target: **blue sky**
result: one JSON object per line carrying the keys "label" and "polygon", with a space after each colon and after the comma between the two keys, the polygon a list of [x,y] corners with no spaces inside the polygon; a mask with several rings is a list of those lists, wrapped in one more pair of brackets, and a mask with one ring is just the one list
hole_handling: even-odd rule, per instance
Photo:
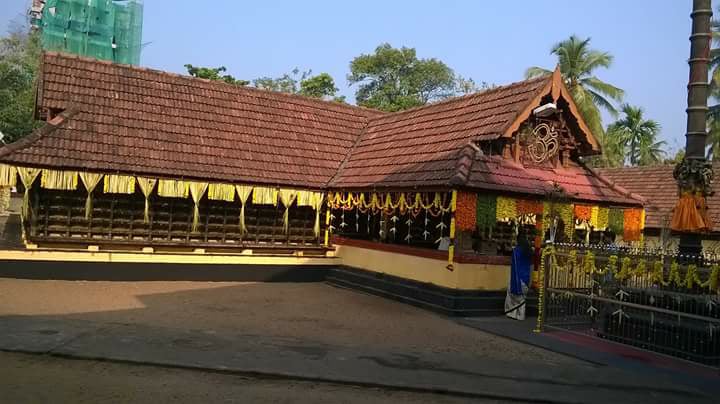
{"label": "blue sky", "polygon": [[[674,149],[684,144],[690,22],[691,0],[631,0],[579,1],[575,0],[493,1],[344,1],[263,2],[224,0],[206,2],[183,0],[145,0],[144,41],[149,43],[142,56],[142,65],[163,70],[184,73],[183,65],[225,66],[235,77],[249,79],[267,75],[277,76],[296,68],[331,73],[342,93],[354,101],[354,90],[345,80],[350,60],[361,53],[370,53],[381,42],[416,48],[419,56],[440,58],[462,76],[500,85],[522,79],[526,67],[536,65],[552,68],[556,59],[548,53],[553,44],[573,34],[592,38],[592,47],[613,53],[615,61],[611,69],[597,72],[597,76],[626,90],[626,102],[644,107],[647,116],[660,122],[663,128],[662,137]],[[0,11],[0,30],[6,31],[11,21],[18,18],[29,4],[29,0],[2,0]]]}

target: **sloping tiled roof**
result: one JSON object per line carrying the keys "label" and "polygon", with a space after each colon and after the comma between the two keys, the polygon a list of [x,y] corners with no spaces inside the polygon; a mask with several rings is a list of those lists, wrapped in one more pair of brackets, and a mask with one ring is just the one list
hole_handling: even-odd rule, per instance
{"label": "sloping tiled roof", "polygon": [[[660,165],[656,166],[629,167],[598,170],[601,174],[620,186],[646,198],[648,207],[646,217],[646,227],[655,228],[669,227],[669,221],[678,198],[677,184],[673,176],[674,165]],[[714,231],[720,231],[720,193],[716,193],[720,190],[714,183],[715,195],[709,197],[707,201],[710,215],[714,225]],[[720,164],[714,164],[715,171],[720,170]]]}
{"label": "sloping tiled roof", "polygon": [[[14,144],[0,148],[0,162],[21,165],[215,181],[290,186],[316,189],[458,187],[536,194],[540,195],[553,188],[553,181],[571,197],[582,200],[637,204],[639,200],[608,184],[592,172],[580,166],[557,169],[526,168],[500,158],[479,156],[473,142],[507,136],[545,96],[556,100],[567,95],[559,73],[392,114],[299,96],[241,87],[157,71],[55,53],[44,54],[38,89],[37,110],[65,111],[35,133]],[[589,151],[598,152],[597,143],[579,118],[577,121]]]}
{"label": "sloping tiled roof", "polygon": [[46,53],[43,60],[37,107],[63,110],[72,107],[80,112],[37,141],[0,158],[7,162],[55,167],[76,168],[228,181],[243,181],[271,184],[286,184],[307,187],[324,187],[333,175],[371,116],[382,114],[376,111],[303,97],[236,86],[156,71],[54,53]]}
{"label": "sloping tiled roof", "polygon": [[559,187],[565,195],[575,200],[590,202],[603,202],[624,205],[644,202],[642,196],[617,186],[602,176],[579,164],[573,162],[566,167],[553,168],[531,167],[525,167],[512,161],[503,159],[498,156],[478,156],[472,166],[470,178],[466,185],[473,188],[490,188],[512,193],[543,195]]}
{"label": "sloping tiled roof", "polygon": [[474,94],[372,119],[348,160],[330,185],[346,188],[446,185],[455,174],[456,164],[460,151],[472,140],[493,139],[499,137],[518,115],[550,80],[549,75]]}

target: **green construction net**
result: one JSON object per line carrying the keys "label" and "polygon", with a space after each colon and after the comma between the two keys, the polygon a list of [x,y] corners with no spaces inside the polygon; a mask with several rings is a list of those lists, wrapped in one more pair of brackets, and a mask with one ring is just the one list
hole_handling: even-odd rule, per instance
{"label": "green construction net", "polygon": [[47,0],[43,9],[41,22],[43,48],[47,50],[67,52],[125,64],[137,65],[140,61],[142,33],[143,7],[142,0]]}

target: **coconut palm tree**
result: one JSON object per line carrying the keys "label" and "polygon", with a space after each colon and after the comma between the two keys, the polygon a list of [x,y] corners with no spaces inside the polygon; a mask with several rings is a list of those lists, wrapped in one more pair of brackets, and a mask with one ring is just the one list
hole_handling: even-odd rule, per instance
{"label": "coconut palm tree", "polygon": [[[720,48],[716,46],[720,44],[720,20],[713,19],[711,24],[712,34],[712,42],[714,46],[710,52],[710,66],[711,71],[710,78],[710,85],[708,97],[716,102],[720,99]],[[706,137],[707,155],[708,159],[720,158],[720,105],[710,105],[707,122],[708,124],[708,136]]]}
{"label": "coconut palm tree", "polygon": [[653,120],[644,119],[644,112],[642,108],[632,106],[628,104],[624,104],[620,107],[624,117],[609,125],[607,133],[615,140],[623,145],[627,155],[628,162],[631,166],[656,164],[662,162],[665,155],[664,149],[666,142],[657,140],[661,127],[659,123]]}
{"label": "coconut palm tree", "polygon": [[[606,130],[604,134],[602,148],[602,161],[599,162],[604,167],[615,168],[624,166],[625,160],[626,159],[625,134],[622,130],[618,130],[611,125]],[[591,162],[599,163],[598,162],[597,160]]]}
{"label": "coconut palm tree", "polygon": [[707,153],[707,158],[713,160],[716,158],[720,159],[720,105],[715,105],[710,107],[707,120],[708,128],[708,136],[706,137]]}
{"label": "coconut palm tree", "polygon": [[[599,79],[593,73],[600,68],[610,68],[614,57],[607,52],[603,52],[590,48],[590,38],[582,39],[573,35],[567,39],[554,45],[550,53],[557,55],[560,71],[579,110],[590,129],[604,148],[612,147],[605,138],[600,111],[601,107],[616,117],[617,111],[612,102],[621,102],[624,95],[623,90]],[[550,73],[549,70],[539,67],[531,67],[525,72],[528,78]]]}

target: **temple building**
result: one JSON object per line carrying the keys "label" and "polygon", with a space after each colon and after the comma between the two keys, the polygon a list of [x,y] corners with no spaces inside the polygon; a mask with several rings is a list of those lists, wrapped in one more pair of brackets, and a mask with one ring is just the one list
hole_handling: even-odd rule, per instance
{"label": "temple building", "polygon": [[[638,194],[645,198],[648,202],[646,206],[647,218],[643,233],[646,248],[661,248],[667,251],[675,251],[679,245],[679,235],[670,229],[672,214],[677,202],[678,196],[677,182],[673,176],[674,165],[666,165],[631,167],[604,169],[600,170],[601,174],[619,186]],[[713,187],[714,194],[707,197],[707,205],[712,226],[709,231],[701,234],[704,254],[720,255],[720,201],[720,197],[715,186]],[[712,165],[716,173],[720,171],[720,166],[716,163]]]}
{"label": "temple building", "polygon": [[[600,145],[578,113],[559,72],[400,112],[386,113],[344,104],[267,91],[57,53],[45,53],[42,58],[37,90],[36,115],[47,123],[26,138],[0,148],[0,186],[17,188],[22,197],[22,224],[24,244],[34,250],[82,249],[141,252],[149,260],[163,252],[202,254],[209,256],[315,257],[366,275],[377,274],[446,291],[500,291],[507,287],[510,250],[519,231],[533,236],[538,247],[542,237],[571,242],[641,242],[645,216],[643,198],[615,185],[583,164],[583,158],[601,154]],[[557,223],[557,234],[548,235],[551,221]]]}

